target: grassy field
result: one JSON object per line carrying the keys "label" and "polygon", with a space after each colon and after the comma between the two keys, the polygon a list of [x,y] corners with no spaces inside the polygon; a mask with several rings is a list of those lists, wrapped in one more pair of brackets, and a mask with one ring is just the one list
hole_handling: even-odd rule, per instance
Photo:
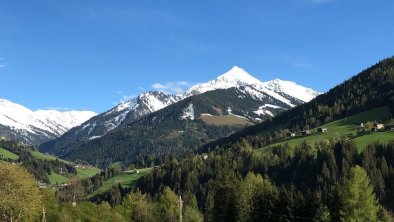
{"label": "grassy field", "polygon": [[250,125],[252,124],[248,119],[240,117],[233,115],[219,115],[221,116],[215,115],[203,115],[199,117],[208,124],[221,126],[224,125]]}
{"label": "grassy field", "polygon": [[19,156],[5,149],[1,148],[0,149],[0,155],[2,155],[5,157],[3,158],[8,158],[13,160],[17,160],[19,157]]}
{"label": "grassy field", "polygon": [[80,168],[76,168],[77,172],[77,176],[82,179],[84,178],[91,177],[97,174],[98,173],[102,172],[101,171],[100,169],[93,167],[89,167],[91,168],[86,168],[84,169]]}
{"label": "grassy field", "polygon": [[42,153],[38,151],[32,151],[31,153],[35,158],[43,160],[55,160],[59,158],[56,158],[56,157],[49,154]]}
{"label": "grassy field", "polygon": [[132,171],[126,171],[104,182],[102,186],[92,194],[88,196],[90,196],[90,197],[104,192],[115,186],[119,184],[124,188],[128,188],[132,186],[143,176],[151,172],[153,168],[146,168],[142,169],[138,169],[139,173],[140,174],[135,173]]}
{"label": "grassy field", "polygon": [[[101,170],[95,167],[89,167],[91,168],[86,168],[84,169],[80,168],[76,168],[77,172],[77,176],[82,179],[85,178],[93,176],[96,174],[101,172]],[[71,162],[64,160],[58,158],[52,155],[44,153],[42,153],[38,151],[32,151],[31,153],[35,158],[43,160],[54,160],[59,159],[57,160],[65,162],[71,164],[72,164]]]}
{"label": "grassy field", "polygon": [[63,176],[55,173],[53,171],[51,175],[48,175],[49,179],[51,185],[55,185],[56,183],[60,184],[65,182],[69,180],[69,178]]}
{"label": "grassy field", "polygon": [[369,144],[375,141],[379,141],[381,143],[386,143],[390,140],[394,140],[394,131],[390,131],[392,132],[383,132],[371,133],[371,134],[358,137],[357,137],[353,139],[360,150],[360,148],[362,149],[366,147]]}
{"label": "grassy field", "polygon": [[[269,146],[269,147],[281,144],[287,143],[292,148],[300,144],[305,141],[309,144],[313,145],[317,142],[330,140],[332,138],[350,138],[355,129],[360,122],[364,123],[370,121],[390,121],[390,112],[388,107],[381,107],[352,116],[339,120],[331,122],[320,127],[329,129],[327,133],[317,133],[317,129],[312,129],[312,135],[304,136],[299,136],[287,138],[280,141],[279,142]],[[358,148],[360,150],[364,149],[368,143],[379,140],[381,142],[386,142],[394,138],[394,132],[382,132],[380,133],[373,133],[366,135],[354,138],[353,140],[355,141]],[[258,155],[262,153],[266,147],[255,150],[255,153]]]}

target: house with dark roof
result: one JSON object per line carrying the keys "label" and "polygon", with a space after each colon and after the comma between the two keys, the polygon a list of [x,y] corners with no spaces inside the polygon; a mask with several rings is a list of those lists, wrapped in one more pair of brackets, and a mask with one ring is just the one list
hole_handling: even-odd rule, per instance
{"label": "house with dark roof", "polygon": [[312,134],[311,133],[311,131],[309,130],[302,130],[304,131],[300,131],[299,134],[303,136],[308,135]]}
{"label": "house with dark roof", "polygon": [[321,128],[321,127],[317,129],[317,132],[321,133],[325,133],[329,131],[328,130],[327,128]]}

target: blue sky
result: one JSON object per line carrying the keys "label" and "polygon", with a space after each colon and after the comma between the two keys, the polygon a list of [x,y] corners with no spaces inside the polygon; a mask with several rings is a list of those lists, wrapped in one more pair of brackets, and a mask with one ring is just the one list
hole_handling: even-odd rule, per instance
{"label": "blue sky", "polygon": [[154,86],[166,86],[167,90],[185,88],[194,83],[207,81],[228,70],[235,65],[242,67],[257,78],[264,81],[276,78],[293,81],[320,91],[325,91],[371,65],[384,58],[394,55],[394,0],[283,0],[217,1],[206,0],[194,1],[177,1],[123,0],[110,1],[2,0],[0,5],[0,97],[22,104],[34,110],[50,108],[104,111],[123,99],[131,98],[145,90],[153,90]]}

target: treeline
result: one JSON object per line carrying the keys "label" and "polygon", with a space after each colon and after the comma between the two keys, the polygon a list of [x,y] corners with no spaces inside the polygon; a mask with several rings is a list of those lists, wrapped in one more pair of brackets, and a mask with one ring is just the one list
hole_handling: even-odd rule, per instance
{"label": "treeline", "polygon": [[320,126],[329,122],[369,110],[383,106],[388,106],[393,114],[394,112],[394,56],[380,62],[321,95],[309,102],[279,114],[273,118],[256,125],[248,127],[241,131],[207,144],[201,148],[201,152],[207,152],[218,146],[230,145],[244,138],[249,140],[253,140],[255,136],[263,135],[265,137],[264,144],[271,144],[269,138],[276,136],[271,132],[275,130],[289,129],[291,131],[296,131]]}
{"label": "treeline", "polygon": [[38,181],[49,184],[50,182],[48,176],[54,173],[68,175],[76,175],[77,173],[76,169],[72,165],[58,159],[54,160],[44,160],[38,159],[33,156],[31,152],[36,150],[35,147],[21,144],[15,141],[6,140],[2,139],[0,142],[0,147],[1,147],[9,151],[18,155],[19,157],[17,161],[13,161],[25,167]]}
{"label": "treeline", "polygon": [[142,178],[137,185],[138,189],[144,193],[149,193],[155,200],[162,189],[167,186],[186,199],[196,198],[198,209],[203,212],[205,221],[259,221],[259,217],[269,221],[346,221],[351,217],[356,221],[391,221],[389,211],[394,211],[394,141],[384,144],[374,143],[370,145],[361,153],[357,152],[355,144],[350,141],[332,141],[328,143],[321,143],[313,147],[305,143],[293,150],[286,145],[267,150],[262,156],[256,156],[248,142],[244,140],[226,149],[220,148],[208,154],[208,159],[201,156],[192,156],[179,162],[175,158],[149,175]]}
{"label": "treeline", "polygon": [[[73,221],[85,221],[122,222],[131,221],[150,222],[165,221],[172,222],[179,221],[180,212],[178,203],[179,199],[178,195],[173,192],[170,188],[165,187],[157,194],[158,199],[154,200],[148,195],[137,192],[130,193],[117,205],[112,207],[108,202],[104,202],[97,204],[87,201],[77,201],[75,205],[70,202],[65,202],[61,201],[51,192],[44,190],[43,194],[44,204],[40,207],[45,208],[46,216],[46,221],[62,222]],[[183,204],[183,221],[190,222],[188,221],[203,222],[203,215],[198,211],[195,199],[193,200],[185,200]],[[42,213],[37,219],[42,219]]]}

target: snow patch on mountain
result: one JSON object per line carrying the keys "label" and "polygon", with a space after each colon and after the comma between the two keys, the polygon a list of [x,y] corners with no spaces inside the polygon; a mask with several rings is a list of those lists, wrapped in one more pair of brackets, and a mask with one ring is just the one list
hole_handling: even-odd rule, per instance
{"label": "snow patch on mountain", "polygon": [[282,109],[284,108],[276,105],[269,104],[265,104],[265,105],[259,107],[259,109],[263,109],[268,107],[276,109]]}
{"label": "snow patch on mountain", "polygon": [[156,94],[152,92],[144,92],[146,93],[142,93],[139,97],[139,99],[149,110],[149,112],[154,112],[164,108],[180,100],[180,96],[171,95],[163,93],[160,94]]}
{"label": "snow patch on mountain", "polygon": [[228,107],[227,110],[228,115],[230,115],[240,118],[248,119],[244,116],[237,115],[232,113],[232,111],[231,107]]}
{"label": "snow patch on mountain", "polygon": [[259,109],[253,112],[256,113],[258,115],[268,115],[272,117],[275,115],[268,109],[283,109],[285,108],[275,105],[270,104],[266,104],[264,105],[259,107]]}
{"label": "snow patch on mountain", "polygon": [[263,100],[266,95],[267,95],[288,105],[291,107],[292,107],[296,106],[288,99],[278,93],[267,88],[261,85],[255,85],[251,86],[245,86],[243,90],[254,98],[256,99]]}
{"label": "snow patch on mountain", "polygon": [[193,120],[195,119],[195,115],[193,103],[191,103],[183,110],[182,115],[180,118],[182,120],[186,120],[188,119]]}

